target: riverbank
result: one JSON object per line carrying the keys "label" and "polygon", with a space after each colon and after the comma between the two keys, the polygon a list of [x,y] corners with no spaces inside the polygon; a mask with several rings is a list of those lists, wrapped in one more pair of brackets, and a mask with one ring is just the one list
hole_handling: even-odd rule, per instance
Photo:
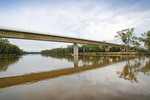
{"label": "riverbank", "polygon": [[[138,52],[88,52],[84,53],[79,53],[79,56],[149,56],[150,54]],[[73,56],[73,54],[71,53],[50,53],[45,55],[49,56],[47,55],[58,56]],[[44,55],[46,54],[41,54]]]}
{"label": "riverbank", "polygon": [[0,54],[0,58],[6,58],[13,57],[17,57],[19,55],[13,54]]}
{"label": "riverbank", "polygon": [[79,55],[83,55],[90,56],[88,55],[95,56],[101,56],[108,55],[106,56],[111,55],[115,55],[113,56],[118,55],[116,56],[121,55],[147,55],[147,54],[139,52],[88,52],[86,53],[79,53]]}

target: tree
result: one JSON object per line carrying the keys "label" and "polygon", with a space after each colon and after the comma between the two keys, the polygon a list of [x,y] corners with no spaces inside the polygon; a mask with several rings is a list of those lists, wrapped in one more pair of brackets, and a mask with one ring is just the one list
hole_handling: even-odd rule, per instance
{"label": "tree", "polygon": [[10,43],[9,42],[7,39],[4,39],[0,38],[0,54],[16,54],[17,55],[22,54],[23,51],[17,46]]}
{"label": "tree", "polygon": [[0,54],[1,52],[4,48],[5,47],[5,43],[2,41],[0,41]]}
{"label": "tree", "polygon": [[110,48],[110,51],[113,52],[120,52],[121,50],[121,49],[117,47],[114,47]]}
{"label": "tree", "polygon": [[142,37],[139,38],[141,42],[143,42],[146,48],[150,51],[150,31],[146,32],[148,33],[144,33],[143,32]]}
{"label": "tree", "polygon": [[9,44],[9,41],[6,39],[0,38],[0,54],[1,52],[4,48],[6,44]]}
{"label": "tree", "polygon": [[134,34],[136,34],[134,32],[134,28],[130,28],[132,29],[129,28],[128,29],[124,29],[120,31],[117,32],[117,35],[115,35],[115,38],[117,38],[121,40],[125,45],[126,47],[127,45],[128,49],[127,51],[128,51],[130,46],[138,45],[138,41],[137,40],[136,42],[137,38]]}

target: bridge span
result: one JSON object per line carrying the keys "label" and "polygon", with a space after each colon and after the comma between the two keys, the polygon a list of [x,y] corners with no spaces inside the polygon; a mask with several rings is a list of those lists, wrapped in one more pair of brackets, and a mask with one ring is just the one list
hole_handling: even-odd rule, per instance
{"label": "bridge span", "polygon": [[106,47],[106,51],[108,52],[110,47],[118,47],[122,49],[124,52],[126,47],[126,46],[121,45],[112,43],[103,42],[91,40],[76,38],[71,37],[59,36],[47,34],[33,32],[25,31],[14,30],[6,29],[0,29],[0,37],[3,38],[7,38],[22,39],[34,40],[47,41],[63,42],[68,43],[74,43],[74,54],[72,55],[76,55],[74,56],[78,55],[78,44],[86,44],[99,45],[104,46]]}

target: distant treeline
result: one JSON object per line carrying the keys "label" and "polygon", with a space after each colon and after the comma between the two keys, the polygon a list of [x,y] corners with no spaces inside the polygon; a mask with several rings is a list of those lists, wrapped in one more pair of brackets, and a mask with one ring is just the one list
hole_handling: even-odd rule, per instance
{"label": "distant treeline", "polygon": [[17,46],[12,44],[6,39],[4,39],[0,38],[0,54],[12,54],[19,55],[23,53],[23,51]]}
{"label": "distant treeline", "polygon": [[[136,52],[142,52],[148,54],[150,54],[150,31],[148,31],[144,33],[141,34],[141,37],[137,37],[134,32],[134,28],[128,28],[117,32],[115,36],[116,39],[121,41],[122,42],[125,47],[126,45],[126,50],[124,51],[129,52],[133,51]],[[88,45],[84,44],[85,45],[79,45],[79,53],[90,52],[105,52],[105,46],[92,45]],[[73,45],[69,46],[65,48],[57,48],[49,50],[44,50],[40,52],[43,54],[47,54],[45,55],[54,54],[66,54],[73,53]],[[121,51],[120,48],[115,47],[111,47],[113,48],[110,48],[109,52],[119,52]],[[131,47],[133,48],[130,48]]]}
{"label": "distant treeline", "polygon": [[29,52],[25,51],[22,53],[27,54],[41,54],[41,52]]}
{"label": "distant treeline", "polygon": [[[66,54],[73,53],[73,45],[68,45],[68,47],[64,48],[56,48],[48,50],[42,50],[41,53],[46,55],[51,54]],[[105,52],[105,47],[104,46],[92,45],[85,44],[83,45],[79,45],[79,53],[88,52]],[[116,47],[112,47],[111,49],[110,47],[110,52],[120,52],[121,50],[121,49]]]}

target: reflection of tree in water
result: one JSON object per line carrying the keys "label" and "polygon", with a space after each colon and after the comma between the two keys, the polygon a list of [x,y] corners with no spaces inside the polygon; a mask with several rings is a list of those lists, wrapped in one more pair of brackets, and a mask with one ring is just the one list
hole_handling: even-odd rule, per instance
{"label": "reflection of tree in water", "polygon": [[0,58],[0,72],[4,71],[5,72],[11,64],[17,63],[17,62],[19,59],[19,57],[12,57],[14,58],[10,57],[12,58]]}
{"label": "reflection of tree in water", "polygon": [[131,81],[131,83],[138,82],[137,76],[140,72],[144,74],[145,75],[149,76],[150,74],[150,59],[148,58],[136,58],[138,59],[130,60],[131,61],[127,60],[126,63],[126,64],[121,72],[118,72],[120,78],[124,78],[123,79]]}
{"label": "reflection of tree in water", "polygon": [[80,57],[81,62],[82,60],[83,65],[87,65],[91,63],[93,65],[95,65],[105,63],[115,62],[123,59],[120,57],[111,57],[97,56],[87,56],[85,57]]}
{"label": "reflection of tree in water", "polygon": [[150,58],[149,61],[146,62],[145,67],[143,67],[141,68],[141,72],[145,75],[149,76],[150,74]]}
{"label": "reflection of tree in water", "polygon": [[44,57],[52,57],[53,59],[57,58],[55,59],[62,59],[60,60],[65,59],[69,61],[67,62],[73,62],[74,60],[72,56],[66,55],[56,55],[50,54],[52,55],[48,55],[40,54]]}
{"label": "reflection of tree in water", "polygon": [[[79,59],[78,59],[81,63],[83,66],[89,65],[92,64],[90,65],[95,65],[104,63],[108,63],[112,62],[112,63],[117,61],[124,60],[125,60],[125,57],[123,57],[115,56],[117,57],[113,56],[115,57],[105,56],[107,57],[103,56],[79,56]],[[60,60],[65,59],[69,61],[67,62],[73,62],[74,60],[73,56],[65,55],[56,55],[50,54],[52,55],[46,55],[42,54],[42,56],[46,57],[50,57],[58,59],[62,59]]]}

